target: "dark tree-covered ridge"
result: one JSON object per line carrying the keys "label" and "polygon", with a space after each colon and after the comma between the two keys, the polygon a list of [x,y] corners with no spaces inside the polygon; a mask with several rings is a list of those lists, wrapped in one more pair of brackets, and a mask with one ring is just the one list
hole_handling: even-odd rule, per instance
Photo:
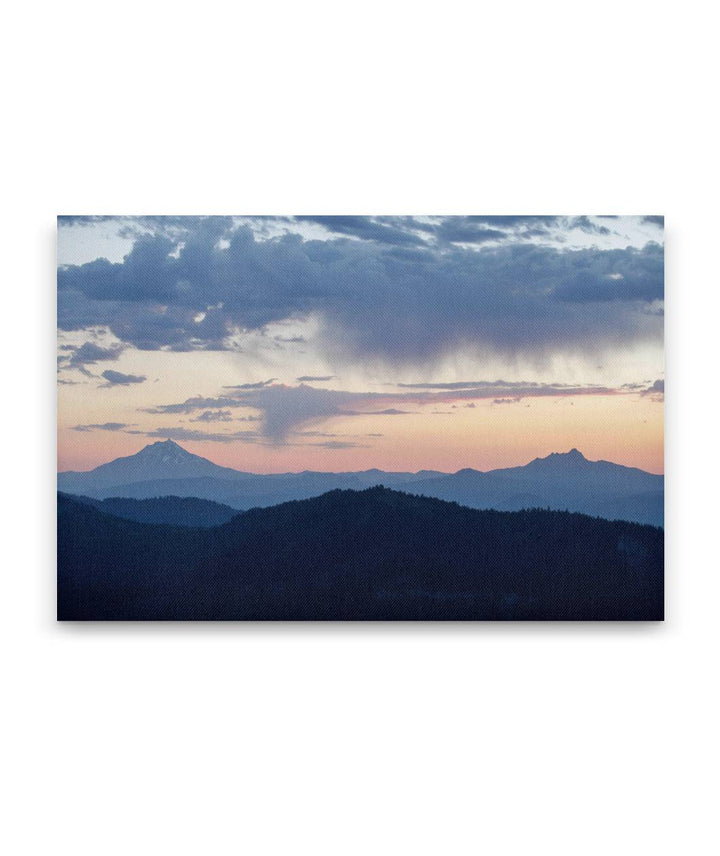
{"label": "dark tree-covered ridge", "polygon": [[83,496],[73,496],[73,499],[96,508],[109,515],[139,522],[190,527],[213,527],[227,522],[240,512],[224,504],[193,497],[164,496],[144,499],[138,499],[123,497],[113,497],[102,500]]}
{"label": "dark tree-covered ridge", "polygon": [[586,620],[658,620],[663,618],[663,529],[560,511],[534,510],[513,512],[479,511],[452,503],[377,487],[361,491],[335,490],[315,498],[247,511],[221,526],[206,529],[150,525],[114,518],[62,494],[58,498],[58,614],[61,619],[434,620]]}

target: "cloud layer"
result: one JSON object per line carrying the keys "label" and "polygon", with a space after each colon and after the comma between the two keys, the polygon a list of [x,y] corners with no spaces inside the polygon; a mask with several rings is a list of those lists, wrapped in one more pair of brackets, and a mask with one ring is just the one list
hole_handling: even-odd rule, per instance
{"label": "cloud layer", "polygon": [[[192,218],[162,225],[150,221],[137,228],[134,246],[121,264],[102,259],[58,269],[58,324],[66,332],[104,325],[123,343],[140,349],[221,350],[234,348],[233,335],[237,330],[262,330],[272,322],[313,317],[319,321],[315,347],[332,363],[380,360],[395,365],[431,365],[458,351],[542,360],[554,353],[594,353],[612,345],[661,340],[664,267],[662,246],[653,243],[621,249],[590,248],[571,250],[531,242],[531,238],[557,226],[557,217],[484,217],[438,218],[427,222],[417,218],[305,217],[291,222],[326,229],[326,240],[308,240],[293,231],[262,239],[247,225],[236,226],[229,218]],[[82,366],[100,359],[116,359],[118,348],[102,357],[86,344],[70,355],[67,362]],[[570,218],[565,227],[587,232],[609,230],[597,220]]]}
{"label": "cloud layer", "polygon": [[302,428],[318,424],[332,417],[350,417],[368,415],[393,418],[416,415],[410,406],[440,405],[461,402],[472,404],[474,400],[488,399],[498,404],[518,402],[523,398],[626,394],[626,390],[616,390],[601,386],[512,382],[500,381],[477,381],[464,383],[399,385],[397,390],[381,393],[323,389],[304,384],[293,386],[278,384],[251,389],[240,387],[233,388],[230,394],[215,398],[197,396],[178,403],[161,404],[148,410],[154,414],[192,414],[202,411],[201,415],[190,421],[229,421],[224,414],[230,415],[228,408],[251,408],[263,414],[235,417],[232,421],[260,421],[261,436],[272,444],[284,444]]}

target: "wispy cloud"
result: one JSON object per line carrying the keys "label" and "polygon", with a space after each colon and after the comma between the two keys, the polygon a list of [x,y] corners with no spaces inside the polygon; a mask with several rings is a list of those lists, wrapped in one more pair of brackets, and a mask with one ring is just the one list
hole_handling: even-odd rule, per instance
{"label": "wispy cloud", "polygon": [[95,424],[81,424],[74,426],[72,430],[80,432],[86,432],[98,430],[112,431],[114,432],[123,431],[128,428],[132,427],[134,423],[106,422],[107,423]]}
{"label": "wispy cloud", "polygon": [[251,431],[241,431],[224,433],[216,432],[205,432],[198,430],[187,429],[181,426],[167,426],[148,431],[136,430],[129,430],[125,433],[152,438],[169,439],[180,441],[207,441],[223,443],[241,442],[250,443],[262,442],[264,438],[255,432]]}
{"label": "wispy cloud", "polygon": [[183,402],[158,406],[147,408],[142,408],[143,412],[158,414],[188,414],[193,413],[200,409],[207,408],[213,408],[238,407],[237,400],[228,396],[212,397],[195,396],[187,399]]}
{"label": "wispy cloud", "polygon": [[409,411],[396,408],[387,408],[383,410],[366,410],[362,411],[354,410],[338,411],[339,415],[356,416],[368,415],[377,416],[389,416],[412,415],[417,413],[417,411]]}
{"label": "wispy cloud", "polygon": [[238,385],[223,387],[227,389],[242,390],[252,390],[261,389],[271,385],[279,379],[276,378],[271,378],[265,381],[250,383],[245,383]]}
{"label": "wispy cloud", "polygon": [[353,448],[369,448],[366,444],[362,444],[351,441],[344,441],[330,440],[319,443],[315,443],[303,444],[305,445],[328,449],[329,450],[341,450]]}
{"label": "wispy cloud", "polygon": [[233,420],[232,413],[228,410],[218,410],[214,411],[209,410],[205,411],[195,418],[190,420],[192,422],[229,422]]}
{"label": "wispy cloud", "polygon": [[145,376],[139,375],[126,374],[112,370],[107,370],[102,372],[101,377],[105,379],[108,382],[103,386],[126,386],[145,382],[147,378]]}

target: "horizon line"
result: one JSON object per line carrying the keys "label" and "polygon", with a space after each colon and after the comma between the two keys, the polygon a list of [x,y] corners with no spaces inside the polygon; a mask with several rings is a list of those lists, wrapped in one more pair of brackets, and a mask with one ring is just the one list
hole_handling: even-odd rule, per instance
{"label": "horizon line", "polygon": [[206,461],[220,468],[250,475],[266,476],[277,475],[300,475],[306,473],[316,473],[328,475],[346,473],[364,473],[376,470],[387,474],[408,473],[415,475],[425,472],[452,475],[468,470],[481,473],[490,473],[510,469],[522,468],[537,460],[545,460],[553,456],[566,456],[576,452],[581,458],[589,463],[607,463],[628,469],[636,469],[644,473],[665,477],[664,469],[659,473],[601,458],[593,460],[587,457],[575,445],[566,452],[551,452],[544,456],[536,456],[525,463],[507,467],[497,467],[487,470],[481,470],[471,466],[462,467],[453,471],[447,471],[421,468],[417,470],[384,470],[378,467],[371,467],[361,470],[321,470],[307,469],[294,471],[290,470],[281,472],[258,472],[238,469],[233,467],[217,463],[210,458],[191,452],[175,440],[169,437],[164,440],[159,440],[147,444],[134,453],[117,457],[86,470],[57,470],[57,475],[61,475],[73,473],[89,473],[100,467],[116,461],[135,457],[143,451],[154,446],[169,444],[177,447],[188,454]]}

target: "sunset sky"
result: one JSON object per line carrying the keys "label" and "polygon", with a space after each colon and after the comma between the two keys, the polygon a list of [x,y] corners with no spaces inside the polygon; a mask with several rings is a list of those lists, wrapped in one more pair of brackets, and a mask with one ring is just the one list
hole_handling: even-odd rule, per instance
{"label": "sunset sky", "polygon": [[442,469],[519,466],[538,456],[577,447],[590,459],[604,459],[663,473],[663,313],[664,279],[662,218],[657,216],[291,217],[70,217],[58,220],[58,469],[86,470],[166,437],[220,464],[253,472]]}

